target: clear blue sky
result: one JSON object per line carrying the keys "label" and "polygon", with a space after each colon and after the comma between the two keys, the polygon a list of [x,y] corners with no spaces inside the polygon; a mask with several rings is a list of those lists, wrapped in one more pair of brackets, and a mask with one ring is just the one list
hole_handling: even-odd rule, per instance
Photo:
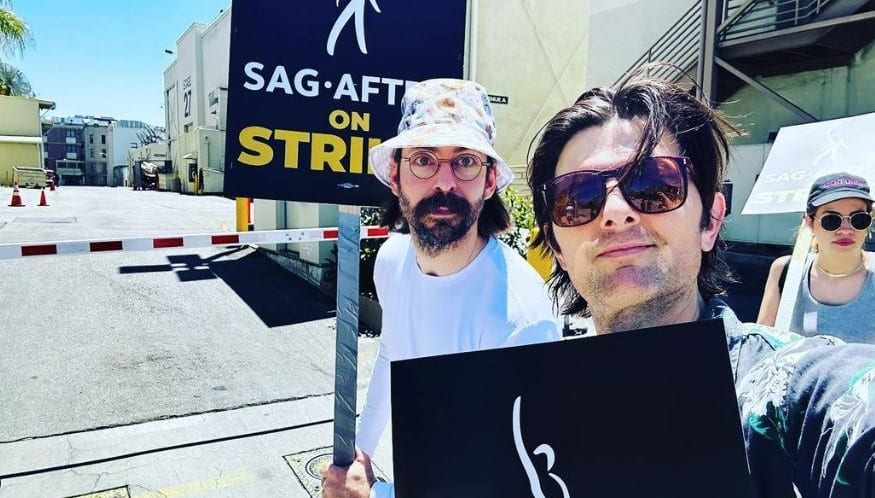
{"label": "clear blue sky", "polygon": [[34,43],[26,49],[22,56],[3,59],[24,72],[38,97],[56,102],[57,107],[49,116],[66,116],[78,114],[140,120],[152,125],[164,126],[163,99],[163,72],[176,56],[164,53],[165,48],[176,51],[176,41],[193,22],[209,24],[218,16],[220,9],[228,9],[232,0],[12,0],[11,8],[27,22],[33,33]]}

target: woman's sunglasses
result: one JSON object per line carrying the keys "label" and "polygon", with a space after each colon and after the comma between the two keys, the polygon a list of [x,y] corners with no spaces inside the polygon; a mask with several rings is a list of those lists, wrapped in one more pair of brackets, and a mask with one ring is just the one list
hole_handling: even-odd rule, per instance
{"label": "woman's sunglasses", "polygon": [[606,171],[578,171],[562,175],[542,185],[539,189],[549,212],[553,223],[562,227],[572,227],[586,224],[594,220],[604,207],[608,194],[607,181],[611,178],[618,179],[618,188],[629,205],[638,212],[649,214],[665,213],[677,209],[683,205],[687,197],[688,187],[688,170],[692,166],[688,157],[657,156],[646,158],[638,163]]}
{"label": "woman's sunglasses", "polygon": [[836,231],[841,227],[845,219],[848,219],[851,226],[856,230],[860,231],[868,229],[871,225],[873,220],[871,214],[866,212],[858,212],[843,216],[836,213],[828,213],[824,214],[819,218],[821,227],[827,231]]}

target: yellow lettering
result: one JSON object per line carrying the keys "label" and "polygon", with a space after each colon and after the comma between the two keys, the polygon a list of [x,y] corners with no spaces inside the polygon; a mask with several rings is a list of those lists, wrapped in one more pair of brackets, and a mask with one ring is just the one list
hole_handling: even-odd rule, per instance
{"label": "yellow lettering", "polygon": [[[242,151],[238,157],[238,161],[244,164],[252,166],[263,166],[269,164],[273,158],[273,151],[270,145],[265,141],[270,139],[272,134],[271,130],[267,128],[254,126],[249,126],[240,131],[239,142],[241,146],[252,152]],[[262,142],[256,139],[262,139]]]}
{"label": "yellow lettering", "polygon": [[329,124],[334,128],[340,130],[344,129],[348,127],[350,123],[350,119],[349,114],[342,110],[333,110],[329,115]]}
{"label": "yellow lettering", "polygon": [[328,119],[330,124],[334,129],[341,130],[348,128],[354,131],[358,130],[369,131],[370,115],[369,113],[364,113],[352,112],[351,114],[342,110],[334,110],[329,115]]}
{"label": "yellow lettering", "polygon": [[278,129],[275,133],[275,138],[285,142],[284,168],[297,168],[299,161],[298,151],[301,143],[305,143],[309,142],[310,134],[305,132]]}
{"label": "yellow lettering", "polygon": [[349,173],[362,173],[364,149],[364,141],[363,137],[351,137],[349,165]]}
{"label": "yellow lettering", "polygon": [[365,132],[369,131],[369,124],[370,114],[368,113],[361,114],[357,112],[353,112],[351,121],[351,129],[355,131],[358,130],[365,131]]}
{"label": "yellow lettering", "polygon": [[311,144],[311,170],[323,171],[326,163],[333,172],[345,172],[342,162],[347,150],[346,144],[340,137],[333,135],[318,133],[313,133]]}
{"label": "yellow lettering", "polygon": [[[241,130],[238,138],[242,149],[237,160],[242,164],[253,166],[265,166],[273,163],[277,153],[282,154],[283,168],[298,169],[301,165],[301,154],[307,154],[309,146],[310,170],[332,173],[344,173],[365,174],[373,174],[373,170],[368,162],[367,151],[383,142],[380,138],[363,136],[340,136],[329,133],[312,133],[305,131],[278,129],[274,130],[258,126],[248,126]],[[364,128],[369,127],[369,113],[348,113],[338,110],[332,112],[329,120],[333,127]]]}
{"label": "yellow lettering", "polygon": [[[377,145],[378,145],[383,141],[379,138],[374,137],[376,138],[370,138],[368,142],[368,150],[369,150]],[[375,173],[374,172],[369,162],[368,165],[367,173],[372,175]]]}

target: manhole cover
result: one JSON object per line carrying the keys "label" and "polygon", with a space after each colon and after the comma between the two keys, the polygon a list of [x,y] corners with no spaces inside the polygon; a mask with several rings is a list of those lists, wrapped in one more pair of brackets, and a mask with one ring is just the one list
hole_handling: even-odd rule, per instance
{"label": "manhole cover", "polygon": [[[322,469],[330,465],[333,459],[331,447],[323,447],[304,452],[283,456],[304,488],[309,493],[311,497],[316,498],[321,496],[321,489]],[[385,473],[375,465],[373,469],[375,476],[378,480],[385,481]]]}
{"label": "manhole cover", "polygon": [[305,452],[283,456],[304,488],[309,493],[311,497],[319,497],[321,494],[321,470],[332,462],[332,447],[324,447]]}
{"label": "manhole cover", "polygon": [[127,486],[121,487],[79,495],[68,497],[71,498],[130,498],[130,495]]}
{"label": "manhole cover", "polygon": [[76,223],[77,220],[76,217],[17,217],[12,220],[13,223],[34,223],[53,224],[57,224]]}

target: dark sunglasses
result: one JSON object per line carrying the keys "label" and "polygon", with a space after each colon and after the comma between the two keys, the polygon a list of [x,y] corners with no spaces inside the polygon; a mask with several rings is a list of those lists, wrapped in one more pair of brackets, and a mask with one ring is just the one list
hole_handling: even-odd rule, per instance
{"label": "dark sunglasses", "polygon": [[540,186],[539,190],[550,214],[553,223],[562,227],[572,227],[586,224],[594,220],[604,207],[608,194],[607,181],[611,178],[618,179],[618,188],[629,205],[639,213],[654,214],[670,212],[682,206],[687,198],[688,186],[688,172],[692,164],[688,157],[656,156],[646,158],[640,162],[611,170],[601,171],[583,170],[562,175]]}
{"label": "dark sunglasses", "polygon": [[872,217],[870,213],[864,212],[858,212],[843,216],[836,213],[827,213],[822,215],[819,220],[822,228],[827,231],[836,231],[841,227],[845,219],[849,220],[850,224],[854,229],[859,231],[868,229],[872,223]]}

